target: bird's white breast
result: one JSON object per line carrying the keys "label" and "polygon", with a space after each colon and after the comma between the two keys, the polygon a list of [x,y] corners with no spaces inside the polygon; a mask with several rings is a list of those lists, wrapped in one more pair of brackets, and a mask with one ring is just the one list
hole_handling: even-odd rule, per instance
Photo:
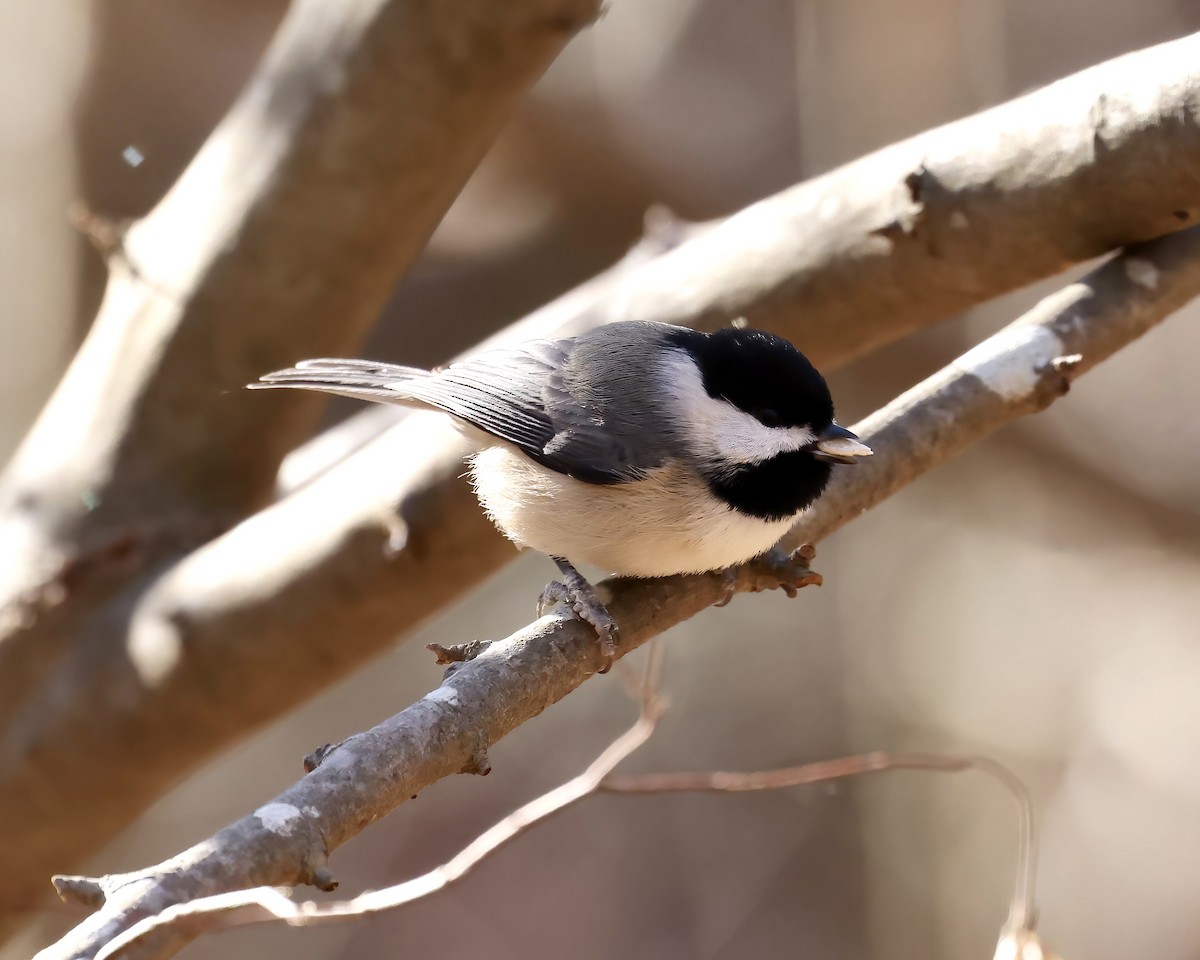
{"label": "bird's white breast", "polygon": [[588,484],[543,467],[508,445],[496,445],[472,457],[471,474],[476,493],[490,517],[511,540],[545,554],[595,566],[620,575],[653,577],[720,569],[749,559],[769,549],[790,527],[794,518],[767,522],[737,512],[711,494],[701,478],[675,464],[659,469],[638,481],[610,485]]}

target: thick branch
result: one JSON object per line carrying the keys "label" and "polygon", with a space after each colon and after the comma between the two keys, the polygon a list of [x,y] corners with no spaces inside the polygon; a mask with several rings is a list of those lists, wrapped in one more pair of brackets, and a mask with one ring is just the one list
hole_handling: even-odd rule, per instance
{"label": "thick branch", "polygon": [[[9,851],[31,870],[77,856],[133,818],[167,783],[253,725],[277,715],[372,655],[514,555],[479,513],[459,478],[462,446],[439,420],[416,415],[316,483],[230,531],[157,579],[156,551],[171,559],[207,537],[211,515],[174,517],[167,502],[181,488],[132,469],[151,444],[109,443],[151,509],[149,527],[110,529],[102,496],[86,550],[59,559],[32,611],[8,608],[10,635],[0,643],[0,674],[19,686],[7,700],[0,689],[0,713],[18,706],[68,640],[73,650],[49,678],[49,692],[5,727],[0,782],[2,822],[55,826],[23,831]],[[740,312],[791,337],[825,365],[835,365],[883,341],[1118,244],[1175,230],[1200,211],[1200,80],[1192,69],[1200,46],[1199,35],[1112,61],[1001,107],[912,139],[773,197],[553,309],[528,318],[519,335],[636,316],[713,326]],[[207,382],[230,384],[280,364],[275,342],[286,312],[248,296],[189,327]],[[258,466],[276,458],[306,399],[237,395],[223,396],[221,418],[235,444],[271,447]],[[325,269],[316,261],[292,272],[264,262],[265,239],[243,279],[302,289]],[[146,410],[183,434],[193,427],[189,403],[210,403],[202,396],[176,396],[166,383]],[[298,322],[294,354],[333,351],[336,335],[320,327],[309,305],[283,298],[311,322]],[[308,238],[312,255],[373,254],[342,220],[341,245]],[[291,213],[268,193],[238,222],[292,224]],[[27,506],[8,514],[6,546],[33,530]],[[81,399],[71,406],[89,411],[142,402],[118,390],[116,400]],[[71,487],[60,498],[65,517],[95,501]],[[135,772],[119,761],[126,742],[137,742],[143,761]],[[206,282],[239,268],[218,256],[203,275]],[[230,437],[209,434],[207,451],[220,463]],[[275,319],[261,341],[254,338],[259,306]],[[99,781],[86,811],[74,805],[75,792]],[[508,23],[514,4],[483,6]],[[357,290],[355,278],[338,276],[339,291]],[[346,209],[379,206],[344,196]],[[185,312],[205,307],[202,298],[181,303]],[[325,147],[303,138],[305,149],[324,156]],[[293,203],[325,203],[293,192]],[[238,510],[253,498],[239,486]],[[388,147],[361,144],[369,157]],[[250,418],[235,429],[222,418]],[[28,802],[33,782],[43,802]],[[380,102],[365,96],[358,110]],[[196,464],[197,478],[214,471]]]}
{"label": "thick branch", "polygon": [[[101,312],[69,372],[8,470],[0,490],[0,537],[6,552],[0,580],[0,721],[38,684],[30,657],[45,665],[96,603],[148,563],[200,544],[269,500],[280,459],[310,430],[320,401],[245,404],[237,391],[264,369],[308,353],[353,350],[499,130],[518,97],[533,83],[571,35],[596,15],[599,0],[427,3],[404,0],[360,0],[337,4],[304,0],[293,6],[244,93],[165,199],[121,238]],[[113,544],[121,544],[126,565],[109,562]]]}
{"label": "thick branch", "polygon": [[[435,781],[454,772],[479,768],[479,756],[494,742],[576,688],[599,667],[598,646],[590,629],[575,621],[547,616],[510,637],[493,643],[477,657],[450,670],[441,686],[402,713],[339,746],[318,769],[261,809],[175,859],[140,874],[100,882],[108,898],[104,907],[42,958],[93,956],[102,944],[147,913],[156,913],[175,902],[242,887],[330,880],[324,859],[334,848]],[[1143,333],[1200,292],[1200,228],[1131,249],[1037,306],[1034,310],[856,427],[877,451],[873,466],[841,472],[834,493],[822,499],[794,533],[798,537],[827,535],[967,445],[1023,414],[1041,409],[1066,392],[1070,381]],[[730,584],[721,573],[648,581],[612,580],[610,608],[621,624],[621,655],[723,598]],[[739,571],[731,584],[735,591],[771,586],[772,574],[757,563]],[[177,943],[156,946],[149,956],[167,956]]]}
{"label": "thick branch", "polygon": [[895,144],[753,206],[648,265],[605,309],[610,319],[657,319],[692,325],[716,325],[743,314],[752,325],[793,331],[798,345],[820,366],[840,364],[937,320],[1111,250],[1157,237],[1200,221],[1200,76],[1195,72],[1200,34],[1114,59],[989,110]]}
{"label": "thick branch", "polygon": [[[682,243],[673,243],[639,269],[584,288],[533,318],[523,333],[539,335],[561,328],[571,331],[613,320],[648,319],[712,329],[738,316],[791,337],[821,369],[840,365],[973,306],[1110,251],[1200,223],[1200,79],[1192,68],[1200,55],[1200,33],[1104,62],[1005,104],[902,141],[763,200],[722,222],[687,229]],[[373,409],[355,419],[375,420],[379,430],[389,416]]]}
{"label": "thick branch", "polygon": [[[246,403],[240,387],[267,368],[313,353],[353,351],[407,266],[413,261],[518,100],[577,29],[596,17],[600,0],[468,0],[432,4],[413,0],[297,0],[244,92],[168,196],[118,240],[104,302],[87,341],[0,484],[0,727],[5,731],[5,761],[36,784],[56,783],[55,772],[37,767],[38,733],[28,731],[17,711],[59,710],[45,679],[67,649],[102,657],[109,647],[89,648],[83,634],[103,621],[111,631],[155,567],[186,554],[270,499],[281,457],[311,430],[320,401]],[[25,814],[2,822],[9,870],[0,890],[4,900],[25,900],[32,873],[85,852],[112,830],[75,809],[73,790],[105,780],[98,766],[69,791],[41,786],[26,794]],[[111,711],[107,692],[94,690],[83,710]],[[149,798],[143,793],[132,803],[113,797],[131,815]]]}

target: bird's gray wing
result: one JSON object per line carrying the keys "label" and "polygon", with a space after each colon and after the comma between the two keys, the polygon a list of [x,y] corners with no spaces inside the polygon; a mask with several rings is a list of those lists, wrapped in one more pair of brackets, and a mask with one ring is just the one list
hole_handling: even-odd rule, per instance
{"label": "bird's gray wing", "polygon": [[456,362],[421,379],[404,385],[406,395],[453,415],[491,435],[515,445],[531,456],[539,456],[555,432],[542,395],[546,384],[569,345],[552,342],[535,342],[518,349],[491,351]]}
{"label": "bird's gray wing", "polygon": [[616,482],[641,478],[649,471],[687,453],[678,425],[664,407],[667,384],[656,380],[657,358],[670,348],[669,335],[675,328],[659,323],[632,321],[600,326],[576,338],[568,354],[557,364],[544,392],[546,407],[556,432],[545,448],[548,464],[565,463],[567,472],[585,479],[590,474],[595,482]]}
{"label": "bird's gray wing", "polygon": [[294,367],[268,374],[251,387],[308,389],[379,402],[423,404],[447,412],[486,433],[516,446],[532,459],[556,471],[590,483],[609,484],[638,479],[661,458],[638,448],[626,425],[608,416],[604,370],[600,369],[584,391],[571,374],[571,359],[581,338],[529,342],[516,348],[490,351],[457,362],[435,371],[362,360],[320,359],[302,361]]}
{"label": "bird's gray wing", "polygon": [[578,395],[568,374],[579,341],[573,338],[529,343],[518,349],[490,352],[460,361],[408,387],[408,391],[416,398],[455,415],[498,438],[513,444],[533,459],[551,469],[591,484],[611,484],[636,480],[662,461],[658,451],[639,450],[619,424],[611,422],[605,404],[597,405]]}
{"label": "bird's gray wing", "polygon": [[549,377],[543,392],[548,418],[555,431],[535,459],[556,470],[590,483],[607,484],[636,480],[644,477],[647,471],[662,464],[662,449],[652,444],[638,443],[628,429],[629,425],[619,421],[606,407],[583,402],[564,380],[560,370]]}

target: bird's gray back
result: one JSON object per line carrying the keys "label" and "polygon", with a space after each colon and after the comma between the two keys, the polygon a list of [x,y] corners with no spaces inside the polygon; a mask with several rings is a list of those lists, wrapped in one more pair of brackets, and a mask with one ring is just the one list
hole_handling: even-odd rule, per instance
{"label": "bird's gray back", "polygon": [[664,406],[666,396],[658,379],[661,353],[668,347],[665,325],[646,322],[628,322],[601,327],[576,339],[565,359],[559,377],[551,377],[546,404],[557,429],[549,449],[629,478],[643,476],[647,470],[659,467],[682,451],[677,429]]}
{"label": "bird's gray back", "polygon": [[662,397],[652,378],[658,352],[665,348],[667,326],[650,323],[622,323],[599,328],[576,338],[531,342],[514,348],[491,351],[457,362],[429,377],[403,383],[403,393],[451,413],[494,436],[513,444],[542,465],[589,483],[610,484],[639,479],[671,458],[680,448],[662,408]]}

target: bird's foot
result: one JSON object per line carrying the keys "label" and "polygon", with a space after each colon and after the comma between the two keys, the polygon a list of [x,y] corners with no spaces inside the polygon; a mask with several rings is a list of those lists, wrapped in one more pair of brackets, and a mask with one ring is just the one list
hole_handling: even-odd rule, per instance
{"label": "bird's foot", "polygon": [[560,604],[568,607],[578,619],[593,627],[599,640],[602,663],[599,673],[607,673],[615,660],[619,636],[618,625],[593,587],[569,562],[561,558],[553,558],[562,573],[562,580],[549,582],[539,598],[537,610],[539,616],[552,607]]}
{"label": "bird's foot", "polygon": [[811,569],[811,563],[815,556],[815,548],[806,544],[790,553],[778,548],[773,548],[762,555],[739,566],[729,568],[723,571],[724,595],[713,605],[720,607],[727,605],[740,590],[755,592],[780,588],[791,598],[795,597],[800,587],[822,584],[822,576]]}
{"label": "bird's foot", "polygon": [[810,568],[816,553],[815,547],[807,543],[789,553],[775,547],[745,565],[753,579],[749,588],[752,592],[775,589],[782,589],[789,598],[794,598],[800,588],[811,585],[821,586],[823,579],[820,574]]}

